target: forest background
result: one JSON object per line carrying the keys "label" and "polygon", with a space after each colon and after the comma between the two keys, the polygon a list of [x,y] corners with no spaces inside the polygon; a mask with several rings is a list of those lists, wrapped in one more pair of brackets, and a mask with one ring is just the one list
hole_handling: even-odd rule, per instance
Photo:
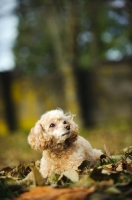
{"label": "forest background", "polygon": [[[71,113],[76,114],[75,120],[79,125],[80,129],[80,133],[90,141],[94,147],[103,149],[103,144],[106,143],[112,152],[116,152],[127,146],[131,145],[131,137],[132,127],[131,123],[132,115],[132,18],[132,4],[131,0],[110,0],[106,1],[100,0],[96,1],[78,0],[59,0],[55,1],[49,0],[39,0],[35,1],[29,0],[0,0],[0,27],[1,33],[0,46],[0,56],[1,60],[0,67],[0,135],[1,167],[10,164],[14,165],[18,163],[38,158],[38,154],[33,152],[28,145],[26,139],[30,130],[43,113],[52,109],[61,108],[66,112],[70,111]],[[15,20],[15,25],[11,28],[11,21]],[[12,42],[10,46],[8,41],[9,37]],[[9,45],[10,49],[5,49]]]}

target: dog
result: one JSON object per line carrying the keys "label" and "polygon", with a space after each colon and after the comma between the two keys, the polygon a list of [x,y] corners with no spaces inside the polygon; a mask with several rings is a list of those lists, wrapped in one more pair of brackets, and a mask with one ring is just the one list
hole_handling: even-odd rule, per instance
{"label": "dog", "polygon": [[70,169],[78,170],[78,168],[82,163],[84,160],[90,161],[91,165],[100,159],[101,154],[104,154],[100,151],[102,150],[93,149],[88,141],[82,137],[78,135],[78,126],[73,120],[74,115],[70,114],[71,113],[64,114],[63,110],[59,109],[55,109],[57,110],[53,110],[49,111],[42,115],[40,119],[31,130],[29,135],[28,138],[28,142],[31,146],[34,149],[43,151],[43,155],[40,164],[40,173],[42,174],[43,178],[46,178],[54,173],[57,174],[61,174],[61,173]]}

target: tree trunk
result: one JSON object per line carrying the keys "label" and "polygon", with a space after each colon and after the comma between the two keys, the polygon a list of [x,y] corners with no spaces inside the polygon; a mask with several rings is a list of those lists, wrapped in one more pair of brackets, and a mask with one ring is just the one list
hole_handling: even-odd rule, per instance
{"label": "tree trunk", "polygon": [[8,126],[9,130],[12,131],[16,130],[16,119],[14,110],[13,99],[12,101],[11,85],[12,81],[11,72],[2,72],[0,73],[1,81],[3,95],[4,107],[5,112],[5,116]]}
{"label": "tree trunk", "polygon": [[[73,32],[69,31],[69,27],[65,29],[68,31],[64,31],[64,41],[62,41],[61,34],[61,23],[58,23],[59,19],[59,15],[57,15],[57,10],[56,12],[55,6],[52,5],[52,6],[48,4],[46,9],[47,11],[47,18],[46,16],[47,25],[49,32],[49,34],[53,43],[54,50],[56,58],[56,64],[59,71],[61,71],[62,75],[64,79],[64,86],[65,98],[66,102],[65,103],[66,107],[65,109],[72,112],[72,113],[77,115],[77,123],[78,121],[81,125],[80,112],[80,107],[78,99],[77,91],[77,87],[75,75],[73,68],[75,67],[70,63],[73,63],[74,57],[73,49],[74,49],[73,39],[74,29]],[[65,50],[65,46],[66,42],[67,44],[69,50],[68,52],[66,48]],[[66,37],[67,39],[69,36],[69,40],[65,41]],[[72,39],[72,43],[71,41]]]}

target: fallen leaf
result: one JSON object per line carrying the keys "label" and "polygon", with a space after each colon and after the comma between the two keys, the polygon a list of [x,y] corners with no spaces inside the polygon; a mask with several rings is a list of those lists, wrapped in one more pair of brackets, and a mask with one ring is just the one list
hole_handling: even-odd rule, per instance
{"label": "fallen leaf", "polygon": [[113,186],[114,182],[112,179],[108,179],[110,180],[105,180],[95,183],[96,189],[97,191],[101,191],[102,192],[106,190],[108,188],[112,186]]}
{"label": "fallen leaf", "polygon": [[73,184],[78,187],[89,187],[95,184],[95,181],[92,179],[87,175],[80,175],[80,179],[77,183]]}
{"label": "fallen leaf", "polygon": [[77,172],[75,170],[71,169],[63,172],[62,172],[58,180],[59,182],[63,177],[63,176],[70,180],[70,181],[74,183],[77,182],[78,182],[79,178],[79,176]]}
{"label": "fallen leaf", "polygon": [[80,171],[84,171],[86,168],[90,168],[90,161],[86,160],[84,160],[78,168]]}
{"label": "fallen leaf", "polygon": [[120,194],[121,193],[120,190],[119,190],[114,186],[110,187],[105,190],[106,193],[113,194]]}
{"label": "fallen leaf", "polygon": [[104,146],[104,150],[107,156],[109,157],[110,156],[110,152],[107,146],[106,145],[105,143]]}
{"label": "fallen leaf", "polygon": [[15,200],[31,200],[29,199],[36,200],[36,199],[43,200],[72,200],[85,200],[89,194],[93,193],[95,189],[93,188],[95,187],[87,188],[80,188],[76,187],[68,188],[60,188],[60,189],[48,187],[36,187],[30,191],[23,194],[18,198]]}
{"label": "fallen leaf", "polygon": [[[40,186],[44,185],[44,179],[40,173],[37,167],[35,166],[37,165],[32,165],[31,163],[30,168],[32,171],[34,178],[33,179],[35,182],[36,186]],[[32,177],[31,173],[29,178],[32,178],[31,175]]]}

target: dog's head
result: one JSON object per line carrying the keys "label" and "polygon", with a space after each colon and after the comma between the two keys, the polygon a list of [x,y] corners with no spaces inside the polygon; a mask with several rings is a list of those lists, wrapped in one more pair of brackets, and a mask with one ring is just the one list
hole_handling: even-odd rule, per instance
{"label": "dog's head", "polygon": [[78,132],[78,128],[77,124],[73,121],[73,115],[69,114],[63,114],[65,113],[61,110],[57,109],[48,112],[41,116],[40,120],[35,124],[34,128],[32,128],[30,133],[28,137],[28,141],[32,148],[33,148],[36,150],[42,150],[49,149],[54,151],[56,149],[60,150],[65,148],[65,147],[70,145],[72,143],[77,139]]}

